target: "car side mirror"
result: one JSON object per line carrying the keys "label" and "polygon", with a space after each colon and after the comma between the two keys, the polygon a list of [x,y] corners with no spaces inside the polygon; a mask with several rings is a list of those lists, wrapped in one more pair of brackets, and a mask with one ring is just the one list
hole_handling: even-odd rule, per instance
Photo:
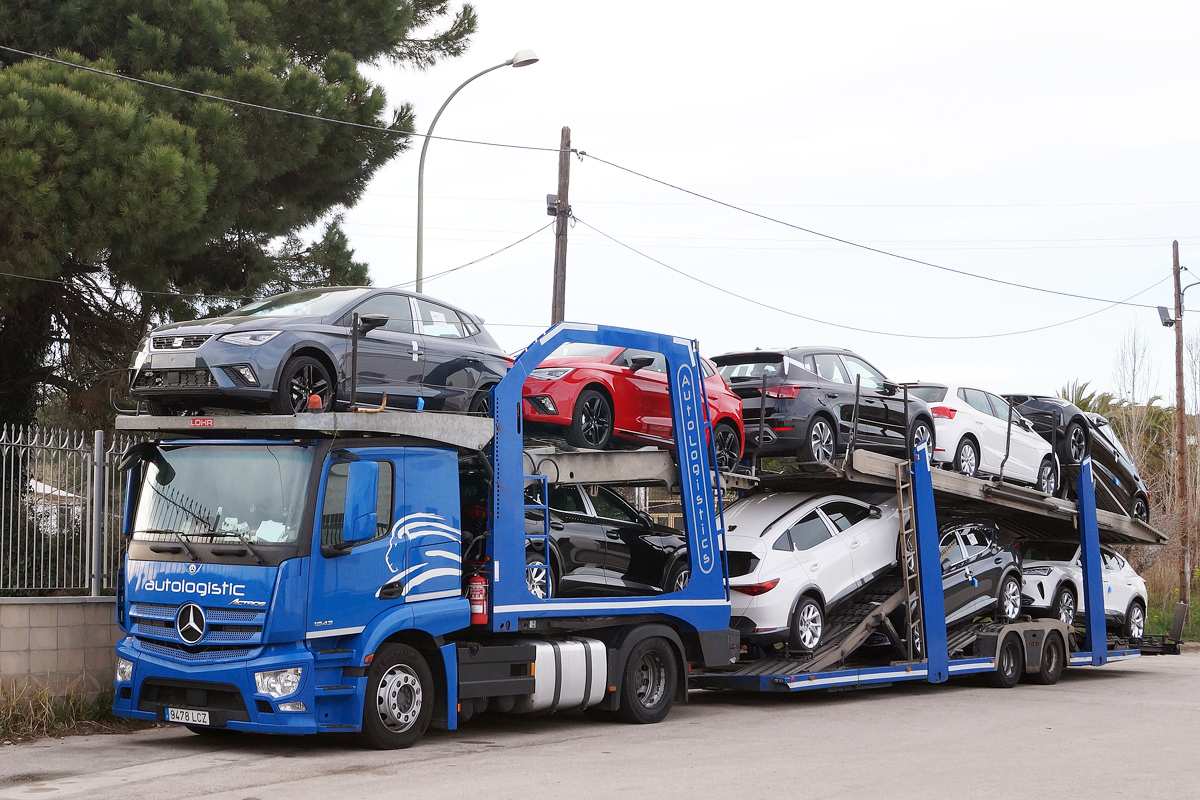
{"label": "car side mirror", "polygon": [[879,507],[875,505],[871,505],[869,508],[869,517],[872,519],[881,519],[883,515],[882,511]]}
{"label": "car side mirror", "polygon": [[646,527],[651,528],[654,524],[653,519],[646,511],[638,511],[637,514],[639,521]]}
{"label": "car side mirror", "polygon": [[630,369],[635,372],[653,365],[655,359],[652,357],[646,357],[635,357],[630,360]]}
{"label": "car side mirror", "polygon": [[359,335],[364,336],[374,329],[381,327],[387,324],[389,320],[389,316],[384,314],[374,313],[368,313],[359,317]]}
{"label": "car side mirror", "polygon": [[342,549],[349,548],[355,544],[375,538],[377,529],[377,510],[379,471],[379,466],[376,461],[360,460],[348,463],[345,505],[342,534]]}
{"label": "car side mirror", "polygon": [[883,380],[881,391],[887,395],[894,395],[899,391],[899,386],[894,381]]}

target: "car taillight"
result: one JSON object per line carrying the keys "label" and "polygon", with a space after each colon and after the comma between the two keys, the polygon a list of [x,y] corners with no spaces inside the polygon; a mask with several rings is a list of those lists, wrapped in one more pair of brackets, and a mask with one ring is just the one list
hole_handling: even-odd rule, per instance
{"label": "car taillight", "polygon": [[943,406],[936,406],[931,408],[932,415],[936,418],[940,418],[953,419],[958,411],[954,408]]}
{"label": "car taillight", "polygon": [[789,399],[797,397],[799,386],[785,385],[772,386],[765,389],[765,395],[771,397]]}
{"label": "car taillight", "polygon": [[730,589],[745,594],[752,596],[760,595],[765,593],[776,587],[779,583],[781,579],[777,578],[765,582],[745,585],[730,586]]}
{"label": "car taillight", "polygon": [[506,355],[502,356],[508,367],[511,368],[515,363],[515,359]]}

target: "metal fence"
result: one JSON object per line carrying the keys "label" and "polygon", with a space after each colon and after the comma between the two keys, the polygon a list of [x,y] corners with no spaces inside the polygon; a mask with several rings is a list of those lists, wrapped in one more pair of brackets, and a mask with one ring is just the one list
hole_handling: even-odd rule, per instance
{"label": "metal fence", "polygon": [[56,592],[101,594],[102,590],[115,588],[117,571],[124,558],[125,542],[119,531],[126,476],[117,468],[123,451],[136,440],[126,435],[28,426],[4,426],[0,428],[0,594],[44,594]]}

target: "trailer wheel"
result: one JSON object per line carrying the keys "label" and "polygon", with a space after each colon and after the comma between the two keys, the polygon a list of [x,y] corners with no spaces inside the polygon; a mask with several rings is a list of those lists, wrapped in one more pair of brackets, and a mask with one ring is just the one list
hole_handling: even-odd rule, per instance
{"label": "trailer wheel", "polygon": [[659,637],[650,637],[640,642],[632,649],[625,664],[618,717],[625,722],[641,724],[651,724],[659,722],[666,717],[672,707],[677,687],[678,667],[674,650],[666,639]]}
{"label": "trailer wheel", "polygon": [[1010,633],[1003,640],[996,654],[996,670],[990,673],[985,674],[985,683],[994,688],[1013,688],[1019,681],[1023,672],[1023,652],[1019,638],[1016,634]]}
{"label": "trailer wheel", "polygon": [[1030,680],[1034,683],[1042,685],[1052,685],[1058,682],[1064,670],[1066,661],[1066,653],[1065,644],[1059,634],[1055,632],[1051,632],[1044,641],[1039,672],[1029,674]]}
{"label": "trailer wheel", "polygon": [[402,644],[384,644],[376,653],[370,669],[364,704],[361,740],[366,746],[376,749],[398,749],[410,747],[423,735],[431,719],[435,697],[432,675],[426,662],[417,650]]}

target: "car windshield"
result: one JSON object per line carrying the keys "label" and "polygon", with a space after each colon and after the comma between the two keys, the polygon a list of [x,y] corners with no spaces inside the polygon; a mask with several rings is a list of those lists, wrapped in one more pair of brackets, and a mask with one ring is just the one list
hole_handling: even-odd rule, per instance
{"label": "car windshield", "polygon": [[337,311],[345,305],[371,290],[360,287],[329,287],[331,288],[309,289],[281,294],[255,302],[228,313],[226,316],[324,316]]}
{"label": "car windshield", "polygon": [[1039,542],[1025,542],[1021,548],[1023,558],[1027,561],[1045,561],[1068,562],[1073,561],[1078,546],[1071,543]]}
{"label": "car windshield", "polygon": [[943,401],[948,391],[947,387],[941,386],[928,386],[909,386],[908,390],[910,395],[928,403],[934,403]]}
{"label": "car windshield", "polygon": [[548,358],[598,358],[606,356],[614,352],[618,348],[608,345],[602,345],[586,343],[566,343],[557,348]]}
{"label": "car windshield", "polygon": [[282,445],[192,445],[176,448],[162,447],[154,460],[146,462],[132,533],[135,540],[180,542],[180,535],[189,542],[211,543],[231,539],[244,539],[254,544],[292,544],[298,540],[313,457],[313,448],[290,444]]}
{"label": "car windshield", "polygon": [[778,354],[765,354],[760,356],[744,357],[729,360],[721,359],[726,363],[719,363],[718,370],[721,376],[729,383],[738,383],[750,381],[758,381],[765,377],[769,379],[784,377],[784,366],[783,357]]}

